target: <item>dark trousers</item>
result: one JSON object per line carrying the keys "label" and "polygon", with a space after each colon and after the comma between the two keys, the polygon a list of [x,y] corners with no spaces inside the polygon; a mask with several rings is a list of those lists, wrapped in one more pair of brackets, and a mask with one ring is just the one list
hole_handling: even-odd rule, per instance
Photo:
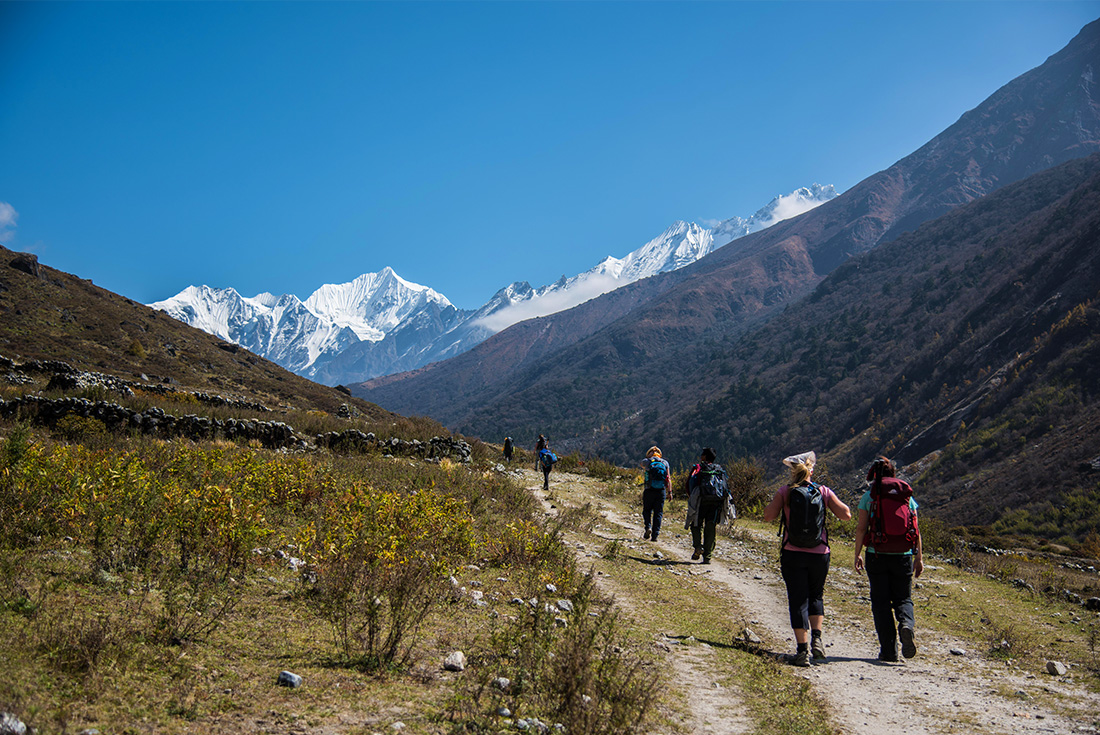
{"label": "dark trousers", "polygon": [[911,597],[911,590],[913,570],[913,556],[906,554],[879,554],[865,553],[865,567],[868,578],[873,619],[881,650],[887,653],[896,652],[897,631],[895,625],[895,617],[898,627],[914,628],[915,624],[914,608]]}
{"label": "dark trousers", "polygon": [[549,487],[549,478],[551,470],[552,469],[544,467],[543,469],[544,479],[544,491],[548,491]]}
{"label": "dark trousers", "polygon": [[712,506],[700,505],[697,519],[698,525],[692,525],[691,530],[694,548],[701,549],[704,557],[709,559],[713,552],[716,542],[716,527],[720,506],[716,504]]}
{"label": "dark trousers", "polygon": [[652,532],[652,539],[656,540],[662,525],[665,496],[665,488],[646,488],[642,495],[643,507],[642,513],[645,529]]}
{"label": "dark trousers", "polygon": [[811,629],[809,617],[815,615],[824,615],[823,593],[830,563],[830,553],[822,554],[785,550],[781,550],[781,570],[787,591],[790,620],[792,629]]}

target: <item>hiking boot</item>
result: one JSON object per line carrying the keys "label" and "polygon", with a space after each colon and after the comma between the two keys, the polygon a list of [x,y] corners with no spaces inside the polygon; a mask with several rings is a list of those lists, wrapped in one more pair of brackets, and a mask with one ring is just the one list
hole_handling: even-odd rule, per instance
{"label": "hiking boot", "polygon": [[809,650],[802,650],[797,652],[791,659],[790,663],[794,666],[803,667],[811,667],[810,654]]}
{"label": "hiking boot", "polygon": [[880,651],[876,659],[881,662],[898,662],[898,659],[896,651],[892,651],[880,650]]}
{"label": "hiking boot", "polygon": [[819,636],[811,638],[810,648],[812,657],[815,661],[823,661],[826,659],[826,655],[821,637]]}
{"label": "hiking boot", "polygon": [[647,540],[650,539],[650,529],[646,528],[643,535],[643,540]]}
{"label": "hiking boot", "polygon": [[701,563],[704,564],[710,564],[712,559],[708,556],[704,556]]}
{"label": "hiking boot", "polygon": [[901,627],[898,632],[900,638],[902,643],[902,655],[906,658],[912,658],[916,655],[917,649],[915,644],[913,627]]}
{"label": "hiking boot", "polygon": [[658,538],[656,534],[653,534],[651,538],[652,541],[655,542],[659,539]]}
{"label": "hiking boot", "polygon": [[701,558],[702,552],[702,548],[695,548],[693,553],[691,557],[692,560],[697,560]]}

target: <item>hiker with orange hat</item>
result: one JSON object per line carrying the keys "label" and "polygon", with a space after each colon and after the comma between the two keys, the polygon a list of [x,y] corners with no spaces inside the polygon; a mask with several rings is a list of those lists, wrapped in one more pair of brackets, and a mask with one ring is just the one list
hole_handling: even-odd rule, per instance
{"label": "hiker with orange hat", "polygon": [[662,458],[662,453],[659,447],[653,445],[647,452],[646,459],[641,463],[644,470],[644,486],[642,496],[642,511],[644,527],[643,539],[657,541],[662,524],[665,499],[671,499],[671,474],[668,462]]}

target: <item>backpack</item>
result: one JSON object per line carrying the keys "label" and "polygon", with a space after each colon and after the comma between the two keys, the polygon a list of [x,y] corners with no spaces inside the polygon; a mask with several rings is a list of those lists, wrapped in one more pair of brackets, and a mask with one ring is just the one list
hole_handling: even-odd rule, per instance
{"label": "backpack", "polygon": [[911,551],[916,547],[918,536],[915,513],[911,510],[910,501],[913,491],[909,483],[891,478],[884,478],[879,482],[872,486],[870,516],[868,527],[868,535],[865,539],[866,545],[879,553],[903,553]]}
{"label": "backpack", "polygon": [[668,466],[664,461],[655,457],[649,459],[649,466],[646,471],[646,487],[652,489],[665,489],[668,476]]}
{"label": "backpack", "polygon": [[720,466],[712,464],[700,464],[694,475],[700,491],[699,501],[701,506],[710,506],[719,504],[726,498],[728,491],[725,472]]}
{"label": "backpack", "polygon": [[794,547],[810,549],[827,542],[825,503],[822,492],[817,484],[810,482],[809,484],[790,487],[788,493],[789,518],[782,516],[783,520],[780,525],[780,537],[786,529],[786,543]]}
{"label": "backpack", "polygon": [[557,456],[548,449],[544,449],[539,452],[539,458],[540,464],[544,471],[549,471],[558,460]]}

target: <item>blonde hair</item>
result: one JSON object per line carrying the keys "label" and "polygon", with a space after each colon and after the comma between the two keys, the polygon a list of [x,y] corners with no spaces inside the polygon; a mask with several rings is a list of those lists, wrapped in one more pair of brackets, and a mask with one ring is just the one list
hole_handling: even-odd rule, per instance
{"label": "blonde hair", "polygon": [[660,458],[662,457],[662,453],[659,447],[653,445],[647,452],[646,456],[649,458],[655,457]]}
{"label": "blonde hair", "polygon": [[812,473],[813,465],[806,463],[792,465],[791,470],[791,485],[799,485],[808,481]]}
{"label": "blonde hair", "polygon": [[790,456],[784,459],[783,463],[791,468],[791,485],[798,485],[808,481],[812,473],[816,460],[816,455],[812,450],[801,454]]}

